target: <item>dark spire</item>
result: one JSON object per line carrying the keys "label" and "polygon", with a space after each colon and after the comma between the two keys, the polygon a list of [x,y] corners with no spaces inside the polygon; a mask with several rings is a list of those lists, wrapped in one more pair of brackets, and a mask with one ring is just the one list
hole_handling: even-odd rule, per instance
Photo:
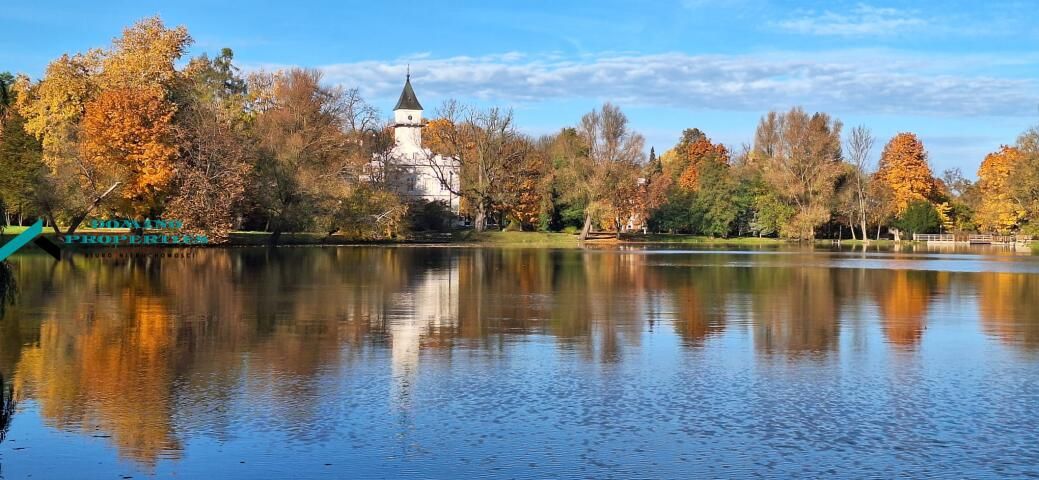
{"label": "dark spire", "polygon": [[402,92],[394,110],[399,110],[403,109],[412,110],[423,110],[423,109],[416,96],[410,82],[410,66],[409,66],[405,84]]}

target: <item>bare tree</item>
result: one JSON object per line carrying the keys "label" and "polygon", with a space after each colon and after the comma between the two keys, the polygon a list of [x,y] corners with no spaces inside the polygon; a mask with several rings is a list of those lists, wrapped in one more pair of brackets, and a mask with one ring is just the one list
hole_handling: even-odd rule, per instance
{"label": "bare tree", "polygon": [[875,140],[867,126],[860,125],[852,129],[851,134],[847,142],[847,148],[850,163],[856,167],[854,182],[858,218],[863,235],[863,239],[869,241],[866,232],[867,210],[870,203],[869,198],[870,191],[868,183],[868,179],[873,169],[869,159]]}

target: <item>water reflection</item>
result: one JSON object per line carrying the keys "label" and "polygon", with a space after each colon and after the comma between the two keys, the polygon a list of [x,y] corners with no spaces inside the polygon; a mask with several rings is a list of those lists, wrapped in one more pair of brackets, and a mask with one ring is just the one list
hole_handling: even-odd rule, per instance
{"label": "water reflection", "polygon": [[[336,383],[361,374],[357,382],[382,382],[379,364],[387,367],[387,400],[400,415],[401,430],[417,429],[409,416],[417,401],[414,393],[428,363],[509,362],[511,347],[525,343],[549,348],[586,365],[622,365],[653,350],[645,343],[659,332],[672,332],[683,349],[710,350],[714,342],[729,339],[736,349],[770,357],[830,357],[849,345],[863,345],[875,331],[884,344],[901,350],[918,348],[930,330],[942,326],[933,310],[976,305],[976,319],[985,334],[1015,351],[1031,352],[1039,347],[1039,322],[1035,313],[1039,276],[1035,273],[972,273],[911,269],[836,268],[850,259],[807,253],[785,255],[703,254],[559,250],[415,248],[207,249],[183,259],[75,259],[57,264],[45,256],[19,255],[12,259],[22,290],[0,325],[0,373],[13,379],[13,395],[34,401],[44,422],[55,429],[108,438],[121,455],[145,466],[183,457],[186,435],[233,440],[247,416],[250,430],[276,430],[300,442],[319,442],[337,433],[328,416],[350,416],[351,405],[335,403]],[[12,410],[5,407],[0,425],[6,425]]]}
{"label": "water reflection", "polygon": [[2,443],[6,437],[15,409],[15,404],[13,391],[4,380],[4,376],[0,373],[0,443]]}

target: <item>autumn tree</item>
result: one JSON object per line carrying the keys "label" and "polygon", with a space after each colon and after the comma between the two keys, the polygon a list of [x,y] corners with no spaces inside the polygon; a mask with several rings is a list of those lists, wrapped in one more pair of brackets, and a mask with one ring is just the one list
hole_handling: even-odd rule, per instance
{"label": "autumn tree", "polygon": [[521,225],[536,225],[547,209],[545,199],[549,194],[551,178],[550,166],[543,151],[535,147],[528,138],[520,140],[529,143],[521,148],[525,154],[516,168],[516,174],[508,178],[514,182],[504,186],[512,198],[499,206],[506,218]]}
{"label": "autumn tree", "polygon": [[586,239],[591,230],[594,220],[613,220],[629,208],[630,199],[621,197],[616,194],[620,189],[636,183],[640,166],[644,157],[643,149],[644,141],[641,135],[629,129],[627,116],[616,106],[606,102],[602,107],[583,116],[576,132],[582,148],[573,148],[559,172],[566,186],[563,197],[570,201],[585,205],[581,240]]}
{"label": "autumn tree", "polygon": [[183,221],[187,231],[206,234],[213,243],[225,241],[237,222],[236,217],[242,208],[248,181],[255,158],[255,146],[248,132],[247,91],[245,83],[232,63],[233,53],[225,48],[213,61],[203,55],[192,60],[185,69],[177,97],[180,104],[175,119],[175,129],[177,152],[173,182],[173,193],[166,207],[165,216]]}
{"label": "autumn tree", "polygon": [[877,177],[892,193],[892,199],[895,211],[900,214],[914,201],[923,200],[933,201],[935,190],[935,180],[927,160],[927,155],[922,142],[914,134],[903,132],[892,138],[884,148],[881,157]]}
{"label": "autumn tree", "polygon": [[315,215],[332,210],[338,198],[348,195],[347,186],[338,175],[349,161],[346,156],[347,140],[343,132],[343,93],[340,89],[321,86],[321,73],[315,70],[293,69],[289,71],[267,76],[273,80],[269,82],[271,103],[258,113],[255,120],[258,148],[254,192],[267,220],[267,229],[273,233],[270,240],[276,244],[282,232],[314,228]]}
{"label": "autumn tree", "polygon": [[173,166],[177,151],[174,141],[173,120],[177,108],[159,90],[122,88],[105,90],[86,106],[81,133],[84,139],[81,153],[101,176],[126,183],[122,190],[122,197],[129,202],[127,209],[138,215],[148,215],[158,211],[173,179]]}
{"label": "autumn tree", "polygon": [[1021,153],[1013,167],[1013,174],[1009,185],[1010,193],[1014,201],[1025,213],[1023,229],[1028,233],[1035,234],[1039,233],[1039,127],[1034,127],[1022,134],[1018,139],[1016,148]]}
{"label": "autumn tree", "polygon": [[707,163],[720,164],[729,164],[729,152],[724,145],[713,143],[707,136],[697,129],[687,130],[678,145],[674,149],[675,159],[671,168],[677,175],[677,182],[679,187],[692,191],[698,188],[700,175],[703,170],[715,167]]}
{"label": "autumn tree", "polygon": [[1008,233],[1017,227],[1019,223],[1025,216],[1026,212],[1015,200],[1011,190],[1012,177],[1015,172],[1015,167],[1021,163],[1024,156],[1021,151],[1014,147],[1002,146],[1000,150],[987,155],[978,170],[978,192],[979,196],[974,218],[980,230],[1002,233]]}
{"label": "autumn tree", "polygon": [[841,172],[841,145],[840,138],[841,122],[823,113],[816,113],[810,116],[799,108],[794,108],[783,114],[771,112],[760,120],[755,139],[755,152],[763,158],[764,177],[782,201],[795,208],[795,213],[782,228],[780,233],[785,236],[805,240],[814,238],[816,226],[829,220],[831,198],[834,194],[836,182]]}
{"label": "autumn tree", "polygon": [[[461,105],[454,101],[447,101],[438,112],[438,118],[430,122],[424,141],[427,147],[426,159],[439,182],[453,194],[459,196],[467,208],[473,213],[475,231],[485,231],[490,213],[507,205],[516,205],[524,189],[529,193],[534,190],[535,185],[525,182],[531,179],[530,172],[523,172],[527,160],[532,158],[532,143],[516,130],[512,111],[493,108],[482,110]],[[537,201],[531,198],[526,200],[530,209]],[[458,180],[452,177],[457,169]]]}
{"label": "autumn tree", "polygon": [[126,185],[121,191],[124,213],[145,214],[156,211],[168,191],[173,175],[173,160],[176,153],[172,123],[176,108],[171,98],[178,72],[174,66],[192,40],[184,27],[167,28],[158,17],[145,19],[126,29],[108,50],[95,50],[72,56],[64,55],[49,66],[44,77],[38,84],[25,86],[24,101],[19,101],[19,108],[26,119],[26,129],[42,140],[44,157],[64,204],[62,210],[71,232],[120,184]]}
{"label": "autumn tree", "polygon": [[[80,125],[87,103],[98,93],[97,75],[100,69],[101,50],[92,50],[84,54],[63,55],[49,64],[42,79],[34,83],[24,76],[16,79],[16,109],[25,120],[25,130],[36,137],[42,145],[42,159],[47,168],[47,175],[44,182],[54,198],[54,203],[41,206],[56,231],[59,219],[71,224],[74,218],[84,218],[119,184],[101,185],[107,180],[102,178],[95,165],[80,154]],[[69,233],[75,232],[74,226],[70,226]]]}

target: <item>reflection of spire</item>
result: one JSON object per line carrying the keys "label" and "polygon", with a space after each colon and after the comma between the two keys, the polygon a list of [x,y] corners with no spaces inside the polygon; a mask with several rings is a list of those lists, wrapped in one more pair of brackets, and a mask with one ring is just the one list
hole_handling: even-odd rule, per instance
{"label": "reflection of spire", "polygon": [[389,329],[391,337],[391,352],[393,377],[399,391],[396,398],[405,398],[417,372],[423,333],[454,325],[458,317],[458,265],[456,261],[448,269],[429,269],[422,274],[414,288],[401,296],[399,303],[404,310],[397,314],[398,320],[392,320]]}

